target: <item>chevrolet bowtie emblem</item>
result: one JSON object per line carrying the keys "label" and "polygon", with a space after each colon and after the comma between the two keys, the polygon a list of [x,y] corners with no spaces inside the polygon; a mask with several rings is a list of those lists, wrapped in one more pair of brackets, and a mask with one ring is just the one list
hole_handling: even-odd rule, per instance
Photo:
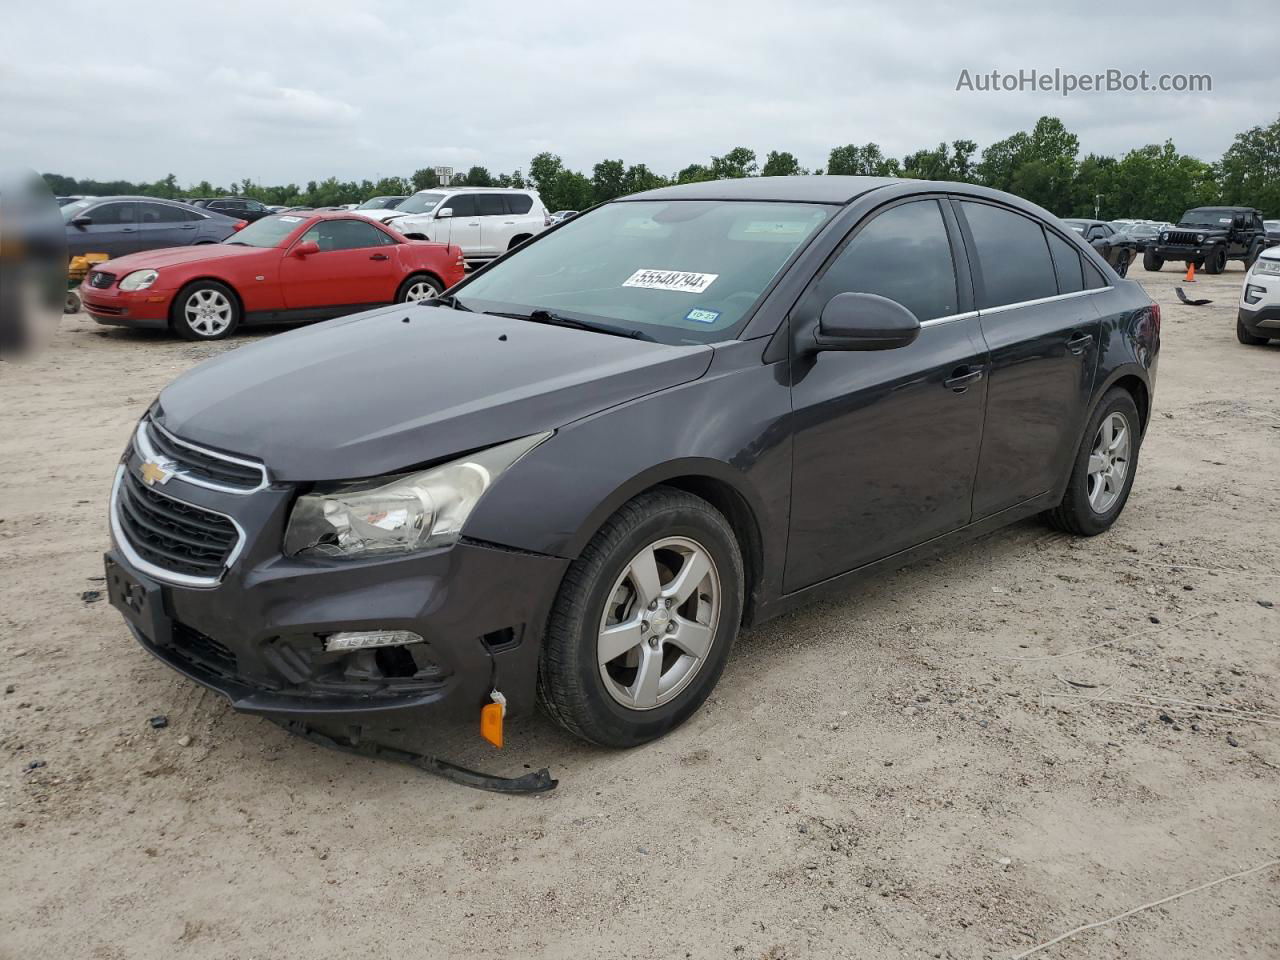
{"label": "chevrolet bowtie emblem", "polygon": [[175,474],[171,468],[173,464],[169,461],[145,461],[141,468],[141,477],[148,486],[153,486],[157,484],[163,485]]}

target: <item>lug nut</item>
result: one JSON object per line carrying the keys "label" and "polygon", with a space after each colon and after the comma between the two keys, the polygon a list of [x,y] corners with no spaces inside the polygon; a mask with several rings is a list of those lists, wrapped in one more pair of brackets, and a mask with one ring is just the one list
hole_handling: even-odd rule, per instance
{"label": "lug nut", "polygon": [[655,648],[658,646],[659,638],[656,636],[651,636],[648,641],[650,647]]}
{"label": "lug nut", "polygon": [[648,608],[651,610],[655,610],[657,607],[657,601],[655,600],[650,603]]}
{"label": "lug nut", "polygon": [[647,621],[641,621],[640,628],[641,632],[647,632],[649,629],[649,625]]}
{"label": "lug nut", "polygon": [[675,632],[676,628],[676,624],[673,622],[669,622],[666,629],[666,633],[671,633]]}

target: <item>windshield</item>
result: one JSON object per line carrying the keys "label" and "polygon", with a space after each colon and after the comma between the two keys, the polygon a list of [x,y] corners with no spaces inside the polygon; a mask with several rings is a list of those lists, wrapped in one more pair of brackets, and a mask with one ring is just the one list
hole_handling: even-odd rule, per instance
{"label": "windshield", "polygon": [[424,213],[433,210],[444,197],[443,193],[419,193],[410,197],[397,206],[396,210],[407,213]]}
{"label": "windshield", "polygon": [[794,252],[831,216],[832,207],[809,204],[710,201],[615,202],[570,220],[520,252],[486,270],[458,289],[458,300],[472,310],[523,314],[539,308],[575,319],[596,319],[671,345],[731,340],[746,314]]}
{"label": "windshield", "polygon": [[224,243],[266,248],[276,247],[302,223],[308,218],[285,214],[261,218],[228,237]]}
{"label": "windshield", "polygon": [[391,196],[384,196],[382,197],[376,197],[366,201],[355,208],[359,210],[372,209],[383,209],[394,208],[397,202],[405,198]]}
{"label": "windshield", "polygon": [[1236,211],[1228,208],[1199,208],[1190,210],[1183,214],[1179,221],[1179,225],[1191,225],[1217,227],[1222,226],[1229,226],[1232,222]]}
{"label": "windshield", "polygon": [[68,223],[74,218],[79,215],[92,206],[95,201],[91,200],[79,200],[66,204],[60,208],[64,223]]}

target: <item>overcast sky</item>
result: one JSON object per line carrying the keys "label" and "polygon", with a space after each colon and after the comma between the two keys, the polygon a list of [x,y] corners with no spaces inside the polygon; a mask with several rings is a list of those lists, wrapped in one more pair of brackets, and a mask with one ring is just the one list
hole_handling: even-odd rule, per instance
{"label": "overcast sky", "polygon": [[[421,166],[485,164],[493,173],[527,168],[530,156],[549,149],[580,170],[607,156],[668,173],[739,145],[792,151],[808,167],[823,165],[832,145],[876,141],[892,156],[964,136],[985,146],[1051,113],[1079,135],[1083,151],[1111,153],[1172,137],[1181,150],[1216,160],[1238,131],[1276,119],[1274,28],[1249,21],[1270,8],[1187,7],[1073,1],[1044,12],[1024,3],[858,5],[820,0],[713,3],[506,2],[444,4],[388,0],[218,0],[212,3],[55,0],[21,4],[7,0],[0,23],[0,154],[6,162],[82,177],[155,180],[172,171],[184,185],[205,179],[222,184],[245,177],[264,183],[406,175]],[[956,92],[960,71],[1035,69],[1088,73],[1108,69],[1211,73],[1212,94],[1076,94]]]}

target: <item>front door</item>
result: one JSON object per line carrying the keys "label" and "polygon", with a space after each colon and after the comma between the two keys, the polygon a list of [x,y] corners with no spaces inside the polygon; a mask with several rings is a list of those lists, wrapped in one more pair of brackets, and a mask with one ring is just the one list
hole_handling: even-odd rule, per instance
{"label": "front door", "polygon": [[908,307],[923,323],[919,338],[908,347],[876,352],[825,352],[793,360],[794,469],[785,586],[788,593],[885,557],[968,524],[981,439],[986,389],[986,352],[975,317],[958,289],[953,245],[957,243],[936,198],[893,205],[858,227],[806,292],[792,316],[793,330],[815,324],[825,302],[841,292],[866,292],[888,297]]}
{"label": "front door", "polygon": [[[388,303],[393,301],[401,278],[399,263],[391,248],[396,242],[362,218],[320,220],[304,234],[284,256],[279,270],[287,309],[302,309]],[[299,243],[315,242],[320,251],[300,258],[294,251]]]}
{"label": "front door", "polygon": [[1064,478],[1076,451],[1088,411],[1099,351],[1100,317],[1089,291],[1106,285],[1100,273],[1081,253],[1079,245],[1029,217],[995,204],[968,200],[956,203],[969,252],[982,332],[992,355],[982,449],[974,495],[975,521],[1054,490]]}
{"label": "front door", "polygon": [[102,253],[115,259],[141,250],[138,229],[138,204],[133,201],[109,201],[90,208],[83,213],[92,221],[84,226],[73,226],[67,231],[68,249],[70,256],[91,253]]}
{"label": "front door", "polygon": [[[474,194],[457,194],[442,201],[441,207],[452,209],[452,216],[442,221],[437,221],[437,228],[432,231],[432,236],[435,240],[461,247],[466,258],[482,256],[482,235],[481,222]],[[448,231],[440,231],[439,225],[444,225]]]}

